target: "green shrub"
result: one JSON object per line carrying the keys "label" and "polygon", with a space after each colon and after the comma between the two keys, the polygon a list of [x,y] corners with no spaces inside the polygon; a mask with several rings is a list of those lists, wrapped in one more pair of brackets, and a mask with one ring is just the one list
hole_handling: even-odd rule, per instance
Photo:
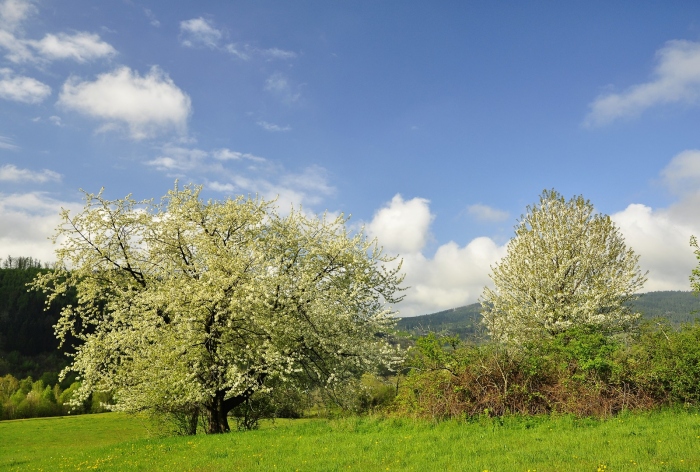
{"label": "green shrub", "polygon": [[435,419],[474,417],[481,415],[534,414],[553,412],[570,413],[580,416],[610,416],[624,409],[645,408],[652,404],[649,393],[634,382],[630,364],[625,362],[627,345],[594,329],[580,328],[560,333],[554,337],[530,343],[516,349],[493,343],[476,346],[461,345],[452,338],[441,338],[431,335],[418,341],[407,363],[407,375],[403,382],[394,406],[399,413]]}

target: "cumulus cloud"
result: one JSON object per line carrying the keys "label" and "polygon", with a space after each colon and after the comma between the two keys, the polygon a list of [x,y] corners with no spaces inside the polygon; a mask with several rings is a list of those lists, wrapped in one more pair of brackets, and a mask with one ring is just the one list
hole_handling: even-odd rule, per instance
{"label": "cumulus cloud", "polygon": [[9,69],[0,69],[0,98],[15,101],[32,104],[40,103],[51,94],[51,88],[47,85],[33,78],[24,76],[17,76]]}
{"label": "cumulus cloud", "polygon": [[366,228],[369,236],[377,238],[379,242],[388,252],[409,253],[419,252],[427,243],[429,236],[429,228],[434,216],[430,212],[429,201],[421,198],[415,198],[405,201],[401,195],[397,193],[388,204],[376,212],[372,220]]}
{"label": "cumulus cloud", "polygon": [[643,270],[649,270],[648,281],[645,286],[645,291],[668,290],[690,290],[688,275],[697,262],[689,245],[690,235],[700,236],[700,163],[700,150],[687,150],[676,155],[660,173],[661,180],[671,193],[677,197],[676,201],[668,207],[655,209],[643,204],[632,204],[625,209],[611,216],[625,237],[626,242],[640,255],[640,264]]}
{"label": "cumulus cloud", "polygon": [[401,316],[412,316],[436,312],[477,302],[485,286],[493,286],[489,276],[491,271],[490,267],[506,255],[506,246],[500,246],[489,237],[477,237],[463,247],[452,241],[440,246],[431,258],[421,252],[412,254],[399,254],[403,261],[402,268],[406,275],[405,285],[412,287],[406,292],[406,297],[398,308]]}
{"label": "cumulus cloud", "polygon": [[287,126],[282,126],[264,121],[258,121],[257,124],[261,127],[267,131],[276,132],[286,132],[291,130],[292,128],[290,126],[286,125]]}
{"label": "cumulus cloud", "polygon": [[41,40],[25,39],[21,25],[32,14],[37,11],[36,7],[29,2],[21,0],[5,0],[0,5],[0,48],[6,51],[5,57],[12,62],[16,63],[33,62],[46,62],[58,60],[72,60],[82,63],[96,59],[110,57],[117,53],[112,46],[101,39],[97,34],[85,32],[46,34]]}
{"label": "cumulus cloud", "polygon": [[43,183],[51,181],[58,181],[62,178],[59,173],[46,169],[39,171],[34,171],[27,169],[18,168],[14,165],[8,164],[0,167],[0,181],[19,182],[32,182]]}
{"label": "cumulus cloud", "polygon": [[158,67],[152,67],[145,77],[127,67],[122,67],[111,72],[99,75],[95,81],[83,81],[74,77],[65,82],[60,94],[58,104],[66,108],[103,121],[108,125],[107,129],[120,125],[126,125],[132,138],[138,140],[154,136],[165,131],[174,130],[184,134],[187,127],[187,120],[191,112],[191,101],[189,96],[184,92]]}
{"label": "cumulus cloud", "polygon": [[38,52],[40,56],[49,60],[61,60],[70,59],[80,63],[83,63],[91,60],[113,56],[117,52],[111,45],[101,40],[98,34],[84,32],[79,32],[70,35],[64,33],[52,34],[48,34],[42,39],[38,41],[28,41],[28,43]]}
{"label": "cumulus cloud", "polygon": [[624,92],[601,95],[590,104],[591,109],[584,123],[589,126],[603,125],[624,117],[633,117],[654,106],[674,103],[693,104],[697,103],[700,98],[700,43],[683,40],[668,41],[665,46],[656,53],[657,63],[652,79],[648,82],[632,86]]}
{"label": "cumulus cloud", "polygon": [[439,246],[432,257],[425,254],[425,246],[430,236],[430,226],[433,220],[428,199],[416,198],[406,201],[400,195],[396,195],[388,204],[376,212],[371,222],[365,226],[368,236],[375,237],[388,254],[397,254],[402,262],[402,270],[406,274],[405,285],[410,286],[405,299],[398,308],[401,316],[414,316],[456,307],[476,302],[486,285],[491,285],[489,277],[490,267],[505,255],[506,248],[495,243],[492,239],[485,237],[475,238],[463,247],[452,241]]}
{"label": "cumulus cloud", "polygon": [[205,46],[213,49],[218,47],[219,42],[222,37],[222,32],[214,27],[210,21],[200,17],[180,22],[180,29],[182,38],[181,41],[184,46],[190,47]]}
{"label": "cumulus cloud", "polygon": [[509,217],[509,213],[480,203],[477,204],[469,205],[466,210],[469,215],[481,222],[499,222],[507,220]]}
{"label": "cumulus cloud", "polygon": [[672,290],[690,290],[688,278],[696,262],[689,244],[691,234],[700,234],[700,221],[685,223],[673,217],[673,212],[668,209],[661,209],[655,210],[648,206],[641,204],[631,204],[624,210],[610,216],[617,225],[625,238],[626,243],[640,256],[640,265],[644,271],[649,271],[648,279],[644,287],[644,291]]}
{"label": "cumulus cloud", "polygon": [[0,227],[0,246],[6,255],[34,257],[46,262],[54,260],[54,247],[48,238],[53,234],[55,229],[60,222],[59,211],[64,208],[79,212],[83,205],[79,203],[61,201],[51,198],[47,194],[38,192],[19,194],[6,194],[0,193],[0,219],[3,223]]}

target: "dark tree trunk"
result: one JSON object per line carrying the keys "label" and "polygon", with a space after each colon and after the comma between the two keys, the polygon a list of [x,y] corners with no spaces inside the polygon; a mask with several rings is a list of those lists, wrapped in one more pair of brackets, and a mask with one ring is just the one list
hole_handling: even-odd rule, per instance
{"label": "dark tree trunk", "polygon": [[[225,399],[226,391],[219,391],[211,399],[207,406],[209,423],[208,427],[207,434],[217,434],[230,432],[230,428],[228,422],[228,413],[234,408],[242,404],[250,398],[256,390],[252,386],[239,395],[231,398]],[[260,374],[257,379],[258,386],[262,385],[267,374]]]}
{"label": "dark tree trunk", "polygon": [[189,417],[187,435],[197,435],[197,427],[199,420],[200,411],[199,408],[194,408]]}
{"label": "dark tree trunk", "polygon": [[207,434],[217,434],[230,432],[227,416],[231,408],[226,409],[226,403],[223,392],[218,392],[215,397],[212,398],[211,403],[208,407],[209,421]]}

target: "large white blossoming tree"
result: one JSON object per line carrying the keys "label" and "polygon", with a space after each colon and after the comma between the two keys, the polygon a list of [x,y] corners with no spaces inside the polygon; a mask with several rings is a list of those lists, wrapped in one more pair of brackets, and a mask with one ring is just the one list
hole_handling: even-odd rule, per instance
{"label": "large white blossoming tree", "polygon": [[555,190],[544,190],[537,204],[527,207],[527,211],[516,226],[515,235],[508,244],[506,256],[491,269],[495,289],[485,288],[481,298],[483,320],[492,338],[506,343],[517,344],[554,335],[575,327],[589,327],[609,333],[621,332],[631,327],[640,315],[631,311],[628,304],[642,288],[646,278],[639,268],[637,255],[625,244],[624,239],[609,216],[595,212],[593,205],[581,196],[576,196],[567,201]]}
{"label": "large white blossoming tree", "polygon": [[77,400],[84,399],[94,391],[113,391],[118,411],[190,412],[194,421],[189,432],[195,433],[198,414],[208,419],[207,433],[229,432],[227,413],[250,398],[253,393],[281,384],[331,386],[396,359],[397,352],[386,343],[384,335],[394,322],[388,305],[399,302],[402,278],[397,268],[385,268],[393,260],[360,234],[350,235],[343,217],[332,219],[305,216],[298,210],[285,217],[277,215],[273,202],[242,197],[220,201],[202,201],[199,186],[176,186],[159,203],[136,201],[129,197],[111,201],[98,194],[86,194],[85,208],[75,215],[65,210],[55,236],[57,269],[40,276],[33,285],[48,294],[48,303],[70,290],[77,291],[77,305],[66,307],[55,329],[63,341],[70,334],[80,339],[70,370],[78,372],[82,383]]}

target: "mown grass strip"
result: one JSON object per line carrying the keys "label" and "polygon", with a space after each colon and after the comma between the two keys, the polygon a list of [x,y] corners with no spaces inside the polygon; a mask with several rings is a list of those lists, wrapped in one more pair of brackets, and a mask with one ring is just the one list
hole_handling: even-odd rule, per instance
{"label": "mown grass strip", "polygon": [[339,471],[355,470],[534,471],[599,471],[637,470],[652,471],[700,470],[700,417],[696,411],[665,411],[623,415],[609,420],[576,419],[572,417],[517,417],[501,419],[483,419],[469,423],[451,421],[437,424],[403,419],[351,418],[330,421],[321,420],[279,421],[256,431],[216,436],[149,438],[142,424],[136,419],[117,414],[97,415],[51,420],[34,420],[0,423],[0,469],[9,470],[181,470],[206,471],[229,470]]}

